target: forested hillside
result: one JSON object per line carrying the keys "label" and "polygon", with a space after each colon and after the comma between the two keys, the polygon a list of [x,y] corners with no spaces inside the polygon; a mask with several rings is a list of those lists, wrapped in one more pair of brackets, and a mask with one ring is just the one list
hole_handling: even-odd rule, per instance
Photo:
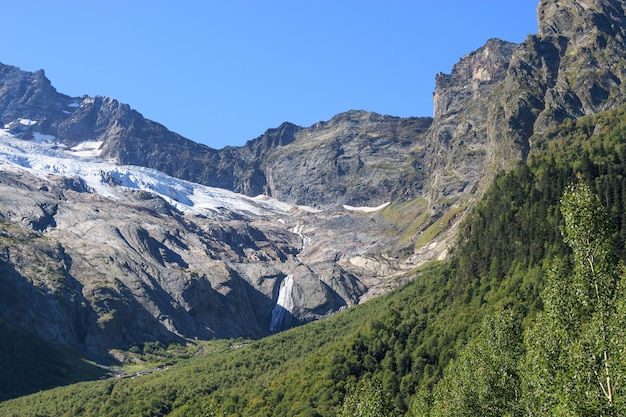
{"label": "forested hillside", "polygon": [[[622,388],[612,390],[611,406],[601,405],[602,399],[574,395],[581,386],[566,386],[568,368],[549,375],[544,364],[529,362],[526,351],[536,352],[539,359],[551,352],[542,351],[541,329],[559,329],[559,314],[569,314],[582,328],[563,335],[564,340],[578,334],[593,345],[589,330],[595,327],[596,312],[590,299],[578,299],[582,290],[574,293],[563,290],[571,276],[582,281],[595,273],[580,269],[579,249],[573,241],[579,230],[566,224],[564,215],[588,206],[607,214],[604,230],[615,230],[606,236],[603,263],[613,265],[604,274],[618,283],[617,259],[624,258],[626,235],[626,171],[626,107],[568,122],[532,140],[534,150],[527,163],[499,176],[466,220],[450,263],[431,264],[415,272],[410,283],[390,294],[349,309],[330,318],[247,344],[214,350],[160,372],[132,379],[114,379],[73,385],[1,403],[0,414],[10,416],[61,416],[82,415],[137,416],[141,415],[328,416],[340,414],[343,401],[371,402],[373,390],[352,390],[353,386],[381,388],[387,415],[527,415],[523,407],[536,407],[538,415],[557,415],[565,411],[579,415],[620,415]],[[534,405],[527,394],[542,387],[546,381],[552,382],[551,397]],[[579,195],[586,189],[598,198],[588,197],[586,205],[561,205],[563,195]],[[562,345],[557,356],[545,360],[562,359],[567,352],[582,352],[587,346]],[[489,386],[496,399],[471,390]],[[606,377],[591,373],[590,379],[599,378],[606,389]],[[508,376],[494,382],[493,375]],[[574,394],[561,399],[565,390]],[[537,379],[529,379],[535,368]],[[612,298],[622,293],[609,291]],[[508,356],[496,354],[508,350]]]}

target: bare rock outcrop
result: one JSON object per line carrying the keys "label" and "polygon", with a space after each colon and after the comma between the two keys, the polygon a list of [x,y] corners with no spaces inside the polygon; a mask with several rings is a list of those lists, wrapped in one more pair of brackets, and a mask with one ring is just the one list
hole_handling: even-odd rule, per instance
{"label": "bare rock outcrop", "polygon": [[[387,242],[384,232],[388,227],[382,219],[342,210],[329,213],[298,210],[276,212],[271,215],[217,208],[205,215],[182,212],[154,193],[126,188],[113,182],[108,184],[118,197],[105,196],[87,187],[77,190],[62,176],[39,178],[0,161],[0,283],[3,289],[0,295],[0,317],[53,343],[68,345],[99,359],[104,359],[110,349],[125,349],[148,341],[183,342],[187,339],[258,337],[327,316],[358,302],[371,286],[339,263],[343,258],[376,250]],[[333,226],[331,236],[345,236],[333,243],[331,251],[314,251],[315,247],[327,244],[325,227]],[[288,313],[276,318],[283,306],[279,300],[289,298]],[[288,277],[293,281],[287,296],[282,289]],[[361,238],[350,239],[353,227]]]}

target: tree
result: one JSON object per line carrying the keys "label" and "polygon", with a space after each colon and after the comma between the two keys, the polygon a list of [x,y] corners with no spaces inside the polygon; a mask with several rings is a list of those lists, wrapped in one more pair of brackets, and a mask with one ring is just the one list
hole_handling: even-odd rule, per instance
{"label": "tree", "polygon": [[390,398],[382,389],[382,385],[369,377],[365,377],[358,382],[358,384],[349,391],[344,399],[340,413],[337,415],[340,417],[393,417],[397,414]]}
{"label": "tree", "polygon": [[[486,417],[521,416],[520,400],[521,394],[518,364],[523,352],[522,334],[519,324],[510,311],[500,311],[491,315],[486,316],[481,325],[480,334],[469,342],[457,359],[452,361],[446,370],[443,380],[436,386],[433,395],[434,401],[429,415],[436,416],[482,416]],[[414,407],[419,407],[423,410],[414,410],[415,415],[424,415],[424,401],[414,403]]]}
{"label": "tree", "polygon": [[580,179],[576,185],[568,187],[562,198],[560,207],[565,223],[562,232],[565,241],[572,250],[571,263],[562,259],[554,262],[546,278],[546,287],[542,294],[544,309],[526,335],[527,352],[524,376],[528,415],[573,416],[609,416],[626,415],[624,400],[626,377],[626,368],[623,356],[625,330],[624,279],[624,268],[615,255],[614,230],[608,215],[599,198]]}

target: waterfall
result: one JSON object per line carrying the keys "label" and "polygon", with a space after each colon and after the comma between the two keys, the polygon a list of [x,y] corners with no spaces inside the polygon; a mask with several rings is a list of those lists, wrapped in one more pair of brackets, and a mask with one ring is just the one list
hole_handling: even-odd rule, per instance
{"label": "waterfall", "polygon": [[294,318],[293,313],[294,307],[293,290],[295,281],[293,275],[291,274],[285,277],[281,284],[276,304],[272,312],[272,316],[269,330],[272,332],[276,332],[288,329],[288,328],[292,327]]}

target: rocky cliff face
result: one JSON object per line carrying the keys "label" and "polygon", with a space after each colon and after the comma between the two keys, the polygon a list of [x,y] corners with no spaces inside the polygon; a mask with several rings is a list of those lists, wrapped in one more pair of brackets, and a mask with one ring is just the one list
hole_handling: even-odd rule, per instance
{"label": "rocky cliff face", "polygon": [[305,129],[300,129],[296,132],[294,141],[288,146],[277,147],[267,151],[260,166],[266,181],[265,193],[283,201],[320,207],[329,207],[345,204],[356,206],[377,206],[386,202],[412,198],[420,195],[424,177],[423,164],[425,141],[425,134],[431,123],[430,118],[413,118],[405,119],[359,111],[352,111],[337,116],[327,122],[322,122]]}
{"label": "rocky cliff face", "polygon": [[[0,278],[6,291],[0,293],[0,315],[55,342],[66,343],[98,355],[113,347],[126,347],[147,340],[176,340],[182,337],[258,336],[325,316],[396,285],[398,277],[421,262],[446,254],[446,246],[462,216],[497,172],[525,160],[534,147],[533,135],[568,119],[608,109],[625,102],[626,4],[623,0],[541,1],[538,7],[539,32],[518,45],[495,39],[460,59],[449,74],[438,74],[434,96],[434,118],[400,118],[353,110],[306,128],[286,123],[241,146],[215,150],[183,138],[113,99],[101,97],[69,97],[57,92],[42,72],[28,73],[0,64],[0,119],[6,131],[27,145],[54,142],[53,148],[76,156],[91,142],[93,159],[156,169],[174,177],[234,191],[248,196],[265,195],[286,203],[282,210],[253,212],[218,206],[202,214],[181,209],[188,197],[173,187],[164,195],[153,188],[138,190],[128,186],[131,175],[103,169],[95,184],[78,175],[36,175],[14,155],[0,165]],[[428,228],[437,228],[435,242],[422,242],[418,236]],[[120,200],[97,191],[102,187],[124,195]]]}
{"label": "rocky cliff face", "polygon": [[524,158],[532,147],[532,135],[569,118],[574,118],[608,109],[624,102],[624,89],[623,84],[626,74],[624,68],[626,20],[623,1],[611,0],[561,2],[545,0],[538,5],[539,34],[530,36],[516,51],[510,63],[507,76],[494,99],[494,103],[490,110],[490,123],[501,128],[491,131],[490,142],[505,142],[504,149],[514,147],[518,151],[507,154],[515,159]]}
{"label": "rocky cliff face", "polygon": [[454,67],[451,74],[438,74],[436,78],[436,89],[434,95],[434,112],[435,120],[429,132],[429,147],[427,151],[427,194],[435,210],[442,200],[453,201],[474,193],[480,181],[484,178],[488,151],[487,132],[489,126],[487,110],[493,98],[494,90],[506,78],[508,66],[517,45],[492,38],[479,50],[463,57]]}
{"label": "rocky cliff face", "polygon": [[[389,240],[385,233],[389,226],[381,217],[344,210],[320,213],[267,199],[247,199],[181,182],[151,183],[154,178],[168,179],[151,172],[118,167],[75,157],[66,160],[36,152],[41,148],[58,150],[58,144],[30,145],[28,157],[11,150],[8,145],[21,146],[26,141],[12,138],[0,134],[2,158],[0,164],[0,271],[0,317],[55,343],[70,345],[97,358],[104,358],[110,349],[128,348],[153,339],[168,342],[194,338],[258,337],[332,314],[344,307],[356,304],[380,276],[379,272],[358,273],[340,261],[378,251]],[[67,175],[62,166],[77,163],[79,176]],[[310,250],[322,244],[321,235],[335,242],[322,250]],[[103,179],[95,189],[88,177],[99,176]],[[134,188],[129,181],[134,180],[145,188]],[[45,159],[40,168],[36,161]]]}
{"label": "rocky cliff face", "polygon": [[450,75],[438,74],[435,95],[435,120],[428,136],[430,161],[425,189],[435,210],[441,201],[462,201],[473,190],[480,190],[489,184],[494,174],[526,159],[533,146],[532,136],[565,120],[599,112],[624,103],[625,60],[626,52],[625,34],[626,28],[625,4],[623,0],[572,1],[542,0],[538,6],[539,33],[528,37],[522,44],[516,45],[491,39],[480,49],[462,58]]}

